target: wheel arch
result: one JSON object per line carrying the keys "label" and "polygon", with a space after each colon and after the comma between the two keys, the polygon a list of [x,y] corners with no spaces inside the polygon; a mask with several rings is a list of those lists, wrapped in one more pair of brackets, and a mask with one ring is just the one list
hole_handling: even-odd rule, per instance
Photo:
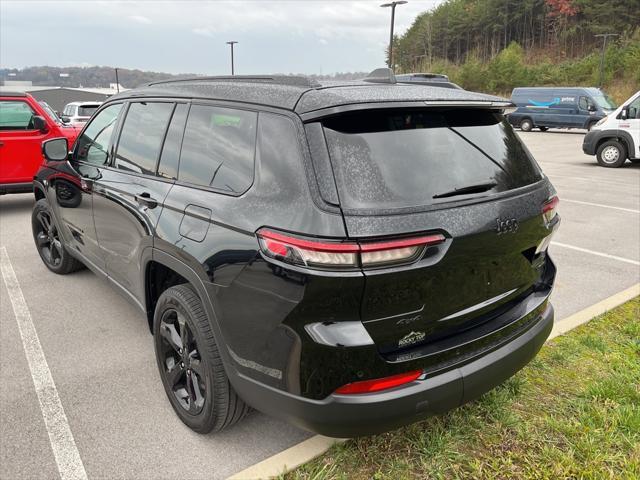
{"label": "wheel arch", "polygon": [[610,140],[615,140],[621,143],[625,148],[628,156],[633,152],[635,147],[634,144],[633,139],[628,132],[620,131],[613,131],[611,132],[603,133],[597,141],[595,145],[595,152],[597,152],[601,145],[606,142]]}

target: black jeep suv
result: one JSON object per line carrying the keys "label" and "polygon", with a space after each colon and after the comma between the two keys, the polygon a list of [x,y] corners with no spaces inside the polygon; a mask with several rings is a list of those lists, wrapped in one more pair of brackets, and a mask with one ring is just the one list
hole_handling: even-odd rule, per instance
{"label": "black jeep suv", "polygon": [[546,249],[559,222],[556,192],[502,114],[511,105],[504,99],[460,90],[396,83],[392,74],[382,71],[362,81],[323,86],[301,77],[213,77],[155,83],[114,96],[100,107],[69,152],[65,139],[48,140],[43,146],[45,162],[34,180],[36,201],[32,219],[34,240],[42,260],[51,271],[65,275],[85,265],[120,291],[144,312],[154,339],[158,367],[168,398],[181,420],[198,433],[221,429],[243,418],[250,406],[322,434],[341,437],[381,432],[463,404],[504,381],[533,358],[551,331],[554,311],[548,300],[556,271]]}

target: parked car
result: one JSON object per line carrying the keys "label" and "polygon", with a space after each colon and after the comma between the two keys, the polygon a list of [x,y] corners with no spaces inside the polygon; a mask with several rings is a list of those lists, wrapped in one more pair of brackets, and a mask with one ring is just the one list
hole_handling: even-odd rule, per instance
{"label": "parked car", "polygon": [[511,99],[517,108],[514,112],[508,115],[509,122],[525,131],[530,131],[537,126],[542,132],[550,128],[578,128],[590,130],[596,123],[614,110],[616,106],[612,99],[604,92],[598,88],[566,87],[523,87],[513,89]]}
{"label": "parked car", "polygon": [[43,160],[41,149],[42,141],[52,138],[65,137],[71,145],[79,132],[76,128],[56,122],[39,102],[29,94],[4,92],[0,96],[0,194],[28,192],[32,190],[32,180]]}
{"label": "parked car", "polygon": [[450,81],[448,76],[443,74],[423,73],[410,73],[406,74],[402,74],[394,75],[398,83],[407,83],[427,85],[436,87],[456,89],[462,89],[460,86]]}
{"label": "parked car", "polygon": [[633,163],[640,163],[640,91],[637,92],[613,112],[602,119],[585,135],[582,146],[584,153],[591,156],[596,155],[597,161],[601,166],[614,168],[622,166],[627,159]]}
{"label": "parked car", "polygon": [[382,432],[461,405],[500,384],[533,358],[553,328],[553,309],[549,301],[556,269],[546,250],[559,222],[556,191],[501,113],[511,103],[501,98],[459,90],[400,84],[375,72],[369,80],[326,86],[302,77],[218,77],[159,82],[111,97],[89,121],[68,157],[65,138],[43,143],[47,161],[37,175],[32,223],[35,243],[44,265],[57,274],[67,274],[85,265],[110,283],[143,312],[154,338],[158,369],[170,403],[181,420],[196,432],[218,431],[240,420],[251,406],[315,432],[340,437]]}
{"label": "parked car", "polygon": [[103,102],[88,102],[73,102],[66,105],[63,111],[62,116],[63,121],[73,124],[83,124],[87,122],[100,106]]}

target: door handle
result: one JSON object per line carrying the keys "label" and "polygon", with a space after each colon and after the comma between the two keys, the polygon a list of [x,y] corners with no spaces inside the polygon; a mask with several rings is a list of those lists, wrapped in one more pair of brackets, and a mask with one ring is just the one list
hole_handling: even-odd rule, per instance
{"label": "door handle", "polygon": [[4,142],[0,142],[0,147],[4,146]]}
{"label": "door handle", "polygon": [[144,192],[142,193],[134,196],[135,199],[139,204],[152,209],[156,207],[157,207],[158,203],[157,200],[153,199],[149,193],[148,192]]}

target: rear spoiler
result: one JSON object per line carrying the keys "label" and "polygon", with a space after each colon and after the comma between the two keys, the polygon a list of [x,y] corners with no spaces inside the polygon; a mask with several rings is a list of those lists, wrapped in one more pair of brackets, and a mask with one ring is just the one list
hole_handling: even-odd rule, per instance
{"label": "rear spoiler", "polygon": [[413,108],[425,106],[432,107],[471,108],[481,108],[493,110],[497,110],[506,115],[515,111],[516,107],[511,101],[481,100],[458,101],[444,100],[429,100],[427,101],[402,101],[348,104],[316,110],[299,115],[305,123],[306,122],[317,120],[330,116],[347,112],[372,109]]}

